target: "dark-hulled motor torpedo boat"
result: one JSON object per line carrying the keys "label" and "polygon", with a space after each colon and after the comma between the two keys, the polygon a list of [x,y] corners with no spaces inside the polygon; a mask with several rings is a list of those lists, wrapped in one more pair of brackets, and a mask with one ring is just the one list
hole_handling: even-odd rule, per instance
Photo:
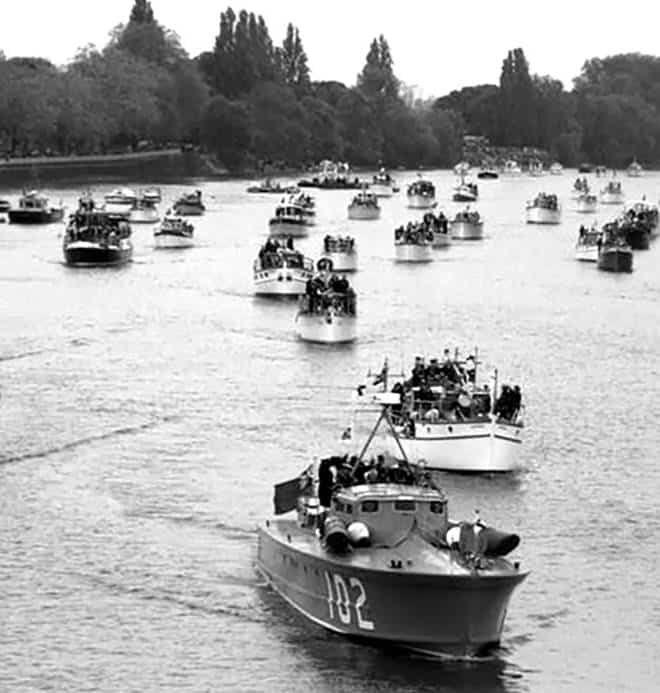
{"label": "dark-hulled motor torpedo boat", "polygon": [[[431,655],[470,656],[484,654],[499,643],[510,596],[528,574],[504,557],[520,543],[518,535],[499,532],[478,521],[456,523],[448,520],[446,495],[431,483],[428,473],[414,472],[405,460],[398,467],[385,468],[382,458],[371,468],[364,462],[364,454],[381,421],[385,420],[396,437],[386,404],[380,417],[359,458],[333,457],[320,461],[317,480],[310,468],[299,477],[275,487],[275,517],[258,527],[257,569],[289,604],[310,620],[334,632]],[[297,517],[278,517],[296,509]]]}

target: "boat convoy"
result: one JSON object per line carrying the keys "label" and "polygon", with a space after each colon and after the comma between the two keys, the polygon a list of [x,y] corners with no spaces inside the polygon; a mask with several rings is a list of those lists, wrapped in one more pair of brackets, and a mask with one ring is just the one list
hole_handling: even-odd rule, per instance
{"label": "boat convoy", "polygon": [[[437,484],[440,473],[509,474],[520,470],[526,431],[523,395],[520,385],[501,381],[497,370],[486,369],[476,348],[464,354],[445,348],[442,356],[414,356],[409,373],[393,375],[387,361],[370,383],[358,386],[355,409],[370,412],[378,406],[380,416],[362,448],[347,454],[345,442],[352,445],[352,425],[341,434],[343,451],[314,462],[298,476],[275,487],[275,515],[259,526],[256,566],[269,585],[307,619],[334,632],[427,655],[473,656],[486,654],[500,643],[511,597],[528,573],[508,557],[521,542],[517,534],[500,531],[483,522],[478,511],[470,522],[449,519],[447,497]],[[309,191],[268,180],[248,188],[248,193],[279,195],[252,266],[253,292],[263,303],[296,299],[290,320],[300,342],[338,351],[359,339],[358,291],[346,275],[359,271],[358,233],[383,226],[360,223],[381,219],[399,188],[384,166],[367,182],[351,175],[348,165],[325,161],[315,177],[298,185],[344,192],[348,219],[339,223],[351,230],[329,233],[324,220],[317,221],[316,199]],[[149,225],[155,248],[181,249],[194,246],[195,230],[189,218],[207,213],[200,189],[176,195],[161,218],[162,193],[157,187],[136,191],[119,187],[106,193],[98,205],[89,192],[82,195],[61,236],[64,261],[71,267],[123,266],[132,260],[134,234]],[[596,195],[585,176],[578,177],[570,191],[572,218],[581,220],[574,252],[575,259],[607,273],[632,273],[634,252],[648,249],[658,233],[658,207],[644,199],[626,203],[622,183],[613,176]],[[449,208],[439,210],[435,183],[420,175],[407,186],[404,203],[413,218],[393,228],[393,262],[408,264],[407,272],[434,272],[439,268],[421,267],[462,242],[484,239],[484,219],[475,207],[480,191],[470,180],[470,164],[462,161],[455,170],[461,182],[443,197]],[[0,199],[0,217],[17,224],[50,224],[64,221],[64,206],[52,206],[43,194],[26,190],[15,205]],[[563,207],[556,192],[542,191],[524,206],[527,224],[561,225]],[[517,185],[505,178],[522,176],[521,164],[511,159],[499,170],[486,161],[477,175],[487,185]],[[561,175],[563,170],[557,162],[547,170],[535,160],[525,168],[529,176]],[[313,251],[296,245],[319,225],[325,228]],[[366,455],[383,423],[382,452],[374,457]],[[614,213],[602,226],[593,219],[601,204]],[[641,167],[630,166],[628,176],[641,175]]]}

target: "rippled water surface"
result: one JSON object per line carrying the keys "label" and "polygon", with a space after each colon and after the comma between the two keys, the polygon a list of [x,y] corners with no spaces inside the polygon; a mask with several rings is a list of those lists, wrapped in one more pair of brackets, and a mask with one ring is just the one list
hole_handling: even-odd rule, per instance
{"label": "rippled water surface", "polygon": [[[246,181],[200,182],[209,212],[196,222],[197,247],[178,251],[153,251],[150,227],[136,227],[134,263],[118,269],[70,269],[61,263],[61,225],[42,227],[0,226],[0,690],[7,691],[438,691],[650,691],[658,689],[657,643],[660,639],[659,559],[660,339],[660,246],[635,254],[633,275],[611,275],[574,260],[573,247],[580,220],[569,195],[574,176],[479,181],[487,236],[482,242],[455,244],[425,267],[394,264],[392,228],[413,218],[402,194],[385,202],[380,222],[347,222],[348,191],[318,192],[318,224],[300,247],[317,256],[325,233],[349,232],[357,239],[361,268],[353,279],[359,298],[359,342],[343,348],[314,347],[294,339],[295,303],[253,298],[251,267],[277,198],[245,194]],[[331,452],[348,420],[352,389],[388,356],[394,369],[408,368],[416,353],[440,354],[445,346],[470,349],[477,344],[487,367],[498,366],[501,378],[523,385],[527,424],[522,473],[505,477],[441,476],[454,518],[468,516],[478,506],[485,521],[523,535],[516,557],[533,572],[512,599],[500,652],[484,662],[436,662],[357,645],[308,624],[261,584],[253,571],[257,522],[271,510],[272,484],[295,475],[314,454]],[[524,202],[540,190],[559,193],[565,207],[561,227],[525,227]],[[660,196],[660,174],[622,180],[629,197]],[[441,206],[451,213],[452,174],[434,172]],[[78,189],[49,190],[49,194],[74,208]],[[184,188],[169,185],[163,195],[171,202]],[[404,187],[414,174],[399,174]],[[359,418],[363,432],[371,419]]]}

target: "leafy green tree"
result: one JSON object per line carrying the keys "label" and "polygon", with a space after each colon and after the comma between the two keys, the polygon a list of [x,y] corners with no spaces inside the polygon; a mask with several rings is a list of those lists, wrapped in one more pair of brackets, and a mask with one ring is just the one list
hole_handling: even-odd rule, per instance
{"label": "leafy green tree", "polygon": [[503,62],[500,80],[500,143],[506,145],[524,146],[536,142],[536,128],[534,88],[529,71],[529,65],[521,47],[509,52]]}
{"label": "leafy green tree", "polygon": [[384,36],[380,35],[378,39],[374,38],[370,46],[362,72],[358,75],[357,87],[365,96],[383,107],[385,103],[393,101],[398,98],[399,83],[393,72],[393,62],[389,46]]}

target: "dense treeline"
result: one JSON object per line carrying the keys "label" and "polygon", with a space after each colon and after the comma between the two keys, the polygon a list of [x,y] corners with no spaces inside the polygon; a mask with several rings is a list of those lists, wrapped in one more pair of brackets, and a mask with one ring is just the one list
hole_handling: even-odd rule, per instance
{"label": "dense treeline", "polygon": [[220,16],[219,30],[213,48],[191,60],[175,34],[158,24],[148,0],[135,0],[127,23],[114,28],[109,42],[101,51],[91,46],[81,49],[71,63],[62,69],[41,58],[5,58],[0,50],[0,148],[16,157],[36,152],[61,154],[114,152],[185,142],[201,146],[231,168],[254,167],[271,161],[291,166],[332,157],[360,165],[449,166],[460,158],[463,134],[484,135],[497,147],[539,147],[569,166],[583,159],[620,168],[635,157],[647,163],[660,162],[660,58],[634,54],[587,60],[570,93],[556,79],[532,74],[522,49],[511,50],[503,61],[499,85],[471,86],[426,103],[415,100],[410,90],[396,78],[389,45],[382,35],[372,41],[355,85],[313,81],[299,30],[290,23],[281,46],[274,43],[263,18],[243,9],[236,15],[230,6]]}

